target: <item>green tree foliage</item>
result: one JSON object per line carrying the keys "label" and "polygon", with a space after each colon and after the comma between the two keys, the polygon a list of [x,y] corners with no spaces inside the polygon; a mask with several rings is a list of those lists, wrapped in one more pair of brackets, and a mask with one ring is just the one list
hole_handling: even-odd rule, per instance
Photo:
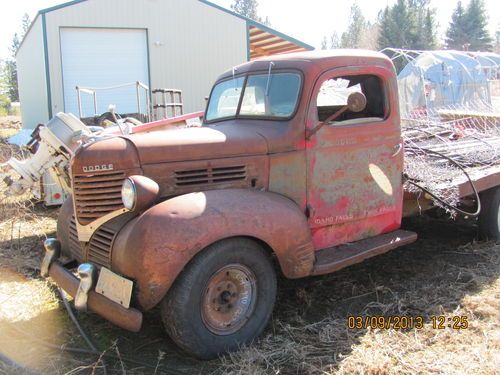
{"label": "green tree foliage", "polygon": [[377,49],[376,41],[379,28],[377,23],[372,24],[366,20],[359,6],[355,3],[351,6],[349,18],[349,23],[346,31],[342,33],[340,38],[335,31],[329,38],[325,36],[322,41],[321,46],[322,49],[349,48],[354,48]]}
{"label": "green tree foliage", "polygon": [[467,30],[470,38],[469,43],[470,43],[469,50],[478,51],[491,51],[492,47],[493,41],[488,31],[488,19],[483,0],[471,0],[468,5],[466,13],[467,17]]}
{"label": "green tree foliage", "polygon": [[500,53],[500,25],[495,34],[495,43],[494,52],[496,53]]}
{"label": "green tree foliage", "polygon": [[321,42],[321,49],[323,50],[327,50],[328,48],[328,41],[326,36],[324,36]]}
{"label": "green tree foliage", "polygon": [[11,102],[19,101],[18,82],[17,70],[16,61],[16,54],[20,46],[22,39],[28,30],[31,23],[29,16],[25,14],[22,19],[22,23],[21,28],[22,32],[20,36],[17,32],[14,34],[10,48],[11,56],[4,62],[2,70],[3,75],[2,79],[4,83],[5,87],[6,93]]}
{"label": "green tree foliage", "polygon": [[12,43],[10,49],[11,57],[6,60],[4,64],[3,71],[4,79],[7,91],[7,94],[11,101],[19,101],[17,69],[15,55],[20,45],[19,35],[16,32],[13,37]]}
{"label": "green tree foliage", "polygon": [[359,6],[355,3],[353,3],[350,10],[349,22],[347,30],[342,34],[341,39],[341,48],[359,48],[363,32],[367,29],[368,24]]}
{"label": "green tree foliage", "polygon": [[466,9],[461,5],[463,4],[459,1],[452,15],[452,19],[446,34],[446,44],[448,48],[460,50],[483,51],[491,51],[493,42],[487,28],[488,22],[483,0],[471,0]]}
{"label": "green tree foliage", "polygon": [[258,5],[259,5],[257,0],[234,0],[233,4],[230,6],[233,11],[244,16],[266,25],[270,25],[270,22],[268,16],[263,19],[258,15]]}
{"label": "green tree foliage", "polygon": [[28,31],[30,26],[31,26],[31,20],[28,14],[26,13],[25,13],[22,18],[21,24],[23,36],[26,35],[27,31]]}
{"label": "green tree foliage", "polygon": [[332,49],[336,49],[341,47],[341,42],[338,35],[336,31],[334,31],[330,37],[330,48]]}
{"label": "green tree foliage", "polygon": [[468,42],[469,38],[467,34],[467,17],[461,1],[458,1],[457,5],[452,15],[450,24],[448,29],[446,33],[446,44],[448,48],[462,50]]}
{"label": "green tree foliage", "polygon": [[437,27],[435,19],[435,11],[430,6],[430,0],[398,0],[395,4],[387,7],[379,13],[379,22],[380,26],[378,40],[378,46],[380,50],[388,47],[410,49],[425,50],[437,48]]}
{"label": "green tree foliage", "polygon": [[11,103],[9,97],[5,94],[1,94],[0,92],[0,116],[5,116],[9,113],[10,103]]}
{"label": "green tree foliage", "polygon": [[334,31],[329,38],[326,36],[323,37],[321,44],[321,48],[322,50],[333,49],[341,48],[341,44],[340,40],[336,31]]}
{"label": "green tree foliage", "polygon": [[[0,76],[0,116],[4,116],[8,114],[8,110],[10,106],[10,100],[7,94],[7,87],[5,83],[4,77]],[[4,67],[4,61],[0,60],[0,71],[3,71]]]}

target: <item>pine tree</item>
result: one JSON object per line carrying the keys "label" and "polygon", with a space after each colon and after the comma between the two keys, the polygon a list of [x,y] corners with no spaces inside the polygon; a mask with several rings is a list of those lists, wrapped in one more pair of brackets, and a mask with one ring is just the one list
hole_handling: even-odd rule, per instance
{"label": "pine tree", "polygon": [[392,30],[394,26],[392,20],[390,16],[390,10],[388,5],[386,8],[379,12],[378,18],[378,22],[380,26],[380,29],[378,39],[378,43],[379,49],[383,49],[388,47],[392,47],[394,46],[392,38],[393,34],[392,35]]}
{"label": "pine tree", "polygon": [[435,48],[437,44],[437,31],[434,10],[430,8],[430,0],[398,0],[393,6],[387,7],[379,14],[380,33],[378,39],[379,49],[383,49],[388,47],[397,48],[422,50]]}
{"label": "pine tree", "polygon": [[233,11],[244,16],[266,25],[270,25],[270,21],[268,17],[262,19],[258,14],[258,7],[259,5],[257,0],[234,0],[233,4],[230,6]]}
{"label": "pine tree", "polygon": [[3,71],[6,88],[6,92],[10,100],[13,102],[19,101],[18,85],[17,68],[15,59],[15,55],[20,45],[20,41],[19,37],[16,32],[13,37],[12,43],[10,49],[11,57],[5,61]]}
{"label": "pine tree", "polygon": [[336,31],[334,31],[329,38],[326,36],[324,36],[321,42],[321,49],[323,50],[332,49],[336,49],[341,48],[341,44],[338,35]]}
{"label": "pine tree", "polygon": [[435,12],[431,9],[427,9],[424,21],[423,26],[422,34],[424,43],[424,48],[431,49],[436,49],[438,45],[436,31],[437,27],[434,16]]}
{"label": "pine tree", "polygon": [[328,48],[328,43],[327,38],[328,37],[324,36],[321,42],[321,50],[327,50]]}
{"label": "pine tree", "polygon": [[494,52],[498,54],[499,52],[500,54],[500,25],[495,34],[495,43]]}
{"label": "pine tree", "polygon": [[452,15],[452,19],[446,34],[447,37],[446,42],[447,47],[451,49],[477,51],[481,50],[491,51],[493,41],[488,32],[487,27],[487,16],[484,8],[484,4],[482,0],[471,0],[466,9],[464,9],[460,0]]}
{"label": "pine tree", "polygon": [[446,46],[450,49],[462,50],[467,45],[469,41],[469,37],[467,34],[468,25],[466,12],[462,5],[461,1],[458,1],[457,6],[454,11],[452,15],[451,21],[448,29],[446,33]]}
{"label": "pine tree", "polygon": [[26,13],[25,13],[22,18],[22,22],[21,20],[22,26],[22,33],[23,37],[24,37],[29,29],[31,22],[29,15]]}
{"label": "pine tree", "polygon": [[379,45],[380,49],[388,47],[409,49],[413,49],[416,31],[415,30],[415,20],[411,15],[408,8],[408,4],[406,0],[399,0],[391,7],[387,7],[382,14],[380,22],[381,24],[381,34],[379,40]]}
{"label": "pine tree", "polygon": [[362,35],[364,31],[367,27],[367,23],[365,19],[359,6],[355,3],[351,6],[349,20],[349,24],[347,30],[342,34],[341,39],[341,48],[360,48],[360,43]]}
{"label": "pine tree", "polygon": [[[0,76],[0,116],[3,116],[8,114],[8,110],[10,106],[10,100],[7,94],[8,89],[6,84],[5,83],[4,77]],[[0,71],[4,72],[4,61],[0,59]]]}
{"label": "pine tree", "polygon": [[338,35],[336,31],[334,31],[330,37],[330,49],[336,49],[341,48],[341,43]]}
{"label": "pine tree", "polygon": [[491,51],[493,41],[488,31],[488,21],[483,0],[471,0],[467,8],[466,15],[466,28],[469,39],[468,43],[470,44],[468,49],[474,51]]}
{"label": "pine tree", "polygon": [[22,34],[15,33],[13,37],[10,49],[11,56],[5,62],[2,70],[3,74],[3,79],[6,93],[12,102],[19,101],[18,82],[17,67],[15,57],[18,50],[20,46],[22,38],[23,38],[28,30],[31,23],[30,19],[28,14],[24,14],[21,24]]}
{"label": "pine tree", "polygon": [[366,27],[363,31],[361,35],[359,44],[359,48],[374,50],[378,50],[378,40],[380,32],[380,26],[378,22],[372,23],[368,22]]}
{"label": "pine tree", "polygon": [[415,35],[413,48],[419,50],[424,50],[435,49],[437,45],[436,27],[435,16],[435,10],[430,8],[430,0],[409,0],[409,8],[415,23],[414,25],[415,29]]}

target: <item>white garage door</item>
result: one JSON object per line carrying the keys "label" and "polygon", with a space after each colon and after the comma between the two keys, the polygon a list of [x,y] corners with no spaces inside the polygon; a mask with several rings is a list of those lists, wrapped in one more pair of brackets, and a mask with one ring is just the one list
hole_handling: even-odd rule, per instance
{"label": "white garage door", "polygon": [[[117,88],[115,87],[140,81],[148,86],[149,82],[148,75],[147,38],[146,30],[128,29],[66,28],[62,28],[60,33],[63,77],[65,111],[79,115],[76,87],[97,88],[98,114],[106,112],[110,104],[114,104],[118,113],[138,113],[135,85]],[[82,108],[84,117],[94,116],[93,100],[91,96],[82,93]],[[141,112],[145,114],[145,93],[141,89]]]}

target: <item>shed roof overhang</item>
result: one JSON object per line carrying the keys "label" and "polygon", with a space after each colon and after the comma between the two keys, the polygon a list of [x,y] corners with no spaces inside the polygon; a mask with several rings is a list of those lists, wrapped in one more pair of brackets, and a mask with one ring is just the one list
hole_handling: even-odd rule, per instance
{"label": "shed roof overhang", "polygon": [[314,48],[290,37],[273,30],[262,25],[254,24],[249,23],[248,27],[249,29],[248,33],[249,37],[249,59],[252,60],[258,58],[277,54],[297,52],[312,50]]}

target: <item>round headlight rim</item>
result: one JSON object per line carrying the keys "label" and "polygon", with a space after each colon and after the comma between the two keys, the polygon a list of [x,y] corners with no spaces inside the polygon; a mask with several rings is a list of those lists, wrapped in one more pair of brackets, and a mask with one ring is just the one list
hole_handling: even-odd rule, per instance
{"label": "round headlight rim", "polygon": [[[137,189],[135,185],[135,182],[130,178],[126,178],[122,184],[121,195],[122,202],[125,208],[131,211],[133,211],[135,208],[137,204]],[[124,190],[126,187],[126,183],[128,186],[133,193],[132,198],[132,203],[129,208],[126,201],[124,198]]]}

